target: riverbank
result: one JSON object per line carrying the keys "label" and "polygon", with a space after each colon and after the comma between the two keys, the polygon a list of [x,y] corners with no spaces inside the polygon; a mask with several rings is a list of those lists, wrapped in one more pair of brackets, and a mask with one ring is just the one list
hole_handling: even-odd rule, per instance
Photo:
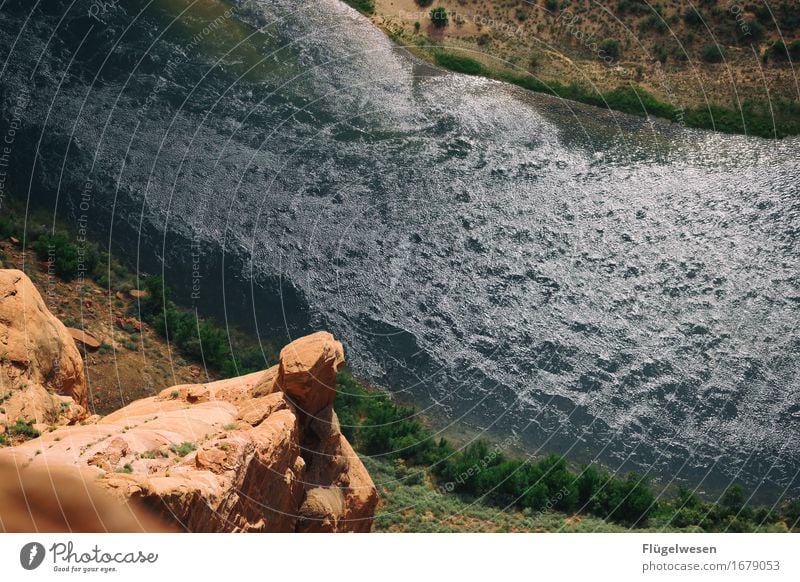
{"label": "riverbank", "polygon": [[[425,60],[452,71],[504,81],[530,90],[633,115],[659,117],[687,127],[774,138],[800,134],[800,104],[790,60],[796,45],[778,33],[762,23],[763,15],[733,13],[726,3],[706,3],[697,15],[706,26],[702,28],[691,14],[674,4],[652,6],[634,2],[623,2],[611,11],[600,5],[575,6],[548,2],[505,3],[482,1],[467,5],[455,0],[436,2],[409,0],[347,0],[393,40]],[[433,7],[444,9],[437,18],[430,17]],[[786,7],[786,21],[792,18],[791,7]],[[751,34],[742,34],[746,22]],[[775,12],[780,19],[782,5]]]}

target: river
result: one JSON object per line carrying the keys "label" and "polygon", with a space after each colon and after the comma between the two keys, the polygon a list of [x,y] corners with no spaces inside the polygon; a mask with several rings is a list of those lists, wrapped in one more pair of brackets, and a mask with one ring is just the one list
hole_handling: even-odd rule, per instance
{"label": "river", "polygon": [[514,433],[528,453],[561,452],[577,463],[598,460],[614,471],[639,470],[665,485],[683,483],[711,493],[739,481],[760,501],[800,494],[800,338],[797,327],[800,298],[800,139],[775,141],[698,131],[573,104],[492,81],[443,72],[401,50],[351,8],[335,0],[220,3],[216,0],[49,2],[5,2],[0,10],[0,98],[3,104],[2,136],[13,130],[8,183],[16,193],[87,230],[145,272],[162,272],[181,295],[221,318],[285,340],[312,329],[327,328],[344,341],[349,362],[357,373],[418,407],[439,429],[500,437]]}

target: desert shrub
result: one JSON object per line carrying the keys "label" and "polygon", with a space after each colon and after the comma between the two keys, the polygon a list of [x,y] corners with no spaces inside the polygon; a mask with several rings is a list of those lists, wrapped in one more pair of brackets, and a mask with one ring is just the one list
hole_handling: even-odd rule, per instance
{"label": "desert shrub", "polygon": [[448,22],[448,16],[445,8],[440,6],[431,10],[429,14],[431,21],[435,27],[440,28],[447,26]]}
{"label": "desert shrub", "polygon": [[702,14],[694,7],[688,7],[683,15],[683,19],[688,25],[693,26],[702,26],[705,20]]}
{"label": "desert shrub", "polygon": [[169,450],[177,455],[181,457],[185,456],[196,449],[196,446],[193,442],[185,441],[178,445],[173,444],[169,446]]}
{"label": "desert shrub", "polygon": [[33,424],[22,419],[17,419],[13,425],[7,427],[7,431],[9,434],[21,436],[28,438],[34,438],[39,437],[41,433],[33,427]]}
{"label": "desert shrub", "polygon": [[640,20],[639,27],[642,31],[653,30],[659,33],[663,33],[668,30],[668,26],[662,17],[656,14],[651,14]]}
{"label": "desert shrub", "polygon": [[98,255],[96,247],[90,244],[77,245],[68,234],[63,232],[39,234],[31,246],[40,260],[51,262],[53,270],[60,278],[69,281],[83,274],[92,274],[98,263]]}
{"label": "desert shrub", "polygon": [[613,39],[606,39],[601,42],[599,47],[602,52],[606,55],[614,59],[619,59],[621,55],[621,51],[620,44],[617,40]]}
{"label": "desert shrub", "polygon": [[718,44],[709,44],[704,46],[701,52],[700,56],[702,60],[708,63],[719,63],[723,61],[724,56],[722,50]]}
{"label": "desert shrub", "polygon": [[477,61],[471,58],[442,51],[439,51],[434,54],[434,60],[438,65],[453,71],[465,74],[474,75],[483,75],[487,74],[485,67]]}

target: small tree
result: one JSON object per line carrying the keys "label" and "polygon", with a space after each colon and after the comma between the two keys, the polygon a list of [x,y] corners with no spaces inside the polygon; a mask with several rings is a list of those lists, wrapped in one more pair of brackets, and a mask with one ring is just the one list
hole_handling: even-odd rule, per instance
{"label": "small tree", "polygon": [[726,489],[721,498],[719,504],[722,509],[729,515],[734,515],[742,511],[745,503],[745,497],[743,488],[739,484],[734,484]]}
{"label": "small tree", "polygon": [[448,25],[448,16],[445,8],[440,6],[439,7],[433,8],[430,12],[430,17],[433,24],[438,28],[442,28]]}

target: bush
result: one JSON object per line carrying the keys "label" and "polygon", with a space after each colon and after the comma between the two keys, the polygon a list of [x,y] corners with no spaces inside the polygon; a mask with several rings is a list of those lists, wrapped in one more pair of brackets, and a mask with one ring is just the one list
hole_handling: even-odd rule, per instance
{"label": "bush", "polygon": [[477,61],[471,58],[440,51],[434,53],[434,59],[436,64],[452,71],[470,75],[486,75],[487,71],[483,65]]}
{"label": "bush", "polygon": [[705,20],[702,14],[694,7],[690,7],[685,10],[683,17],[683,19],[688,25],[695,26],[702,26]]}
{"label": "bush", "polygon": [[639,25],[641,30],[655,30],[656,32],[663,33],[668,30],[668,26],[662,17],[656,14],[651,14],[642,19]]}
{"label": "bush", "polygon": [[718,63],[722,62],[724,57],[722,49],[716,44],[710,44],[703,47],[700,55],[702,60],[709,63]]}
{"label": "bush", "polygon": [[184,441],[179,445],[174,444],[169,446],[169,450],[174,453],[181,457],[185,456],[196,449],[196,445],[193,443],[188,441]]}
{"label": "bush", "polygon": [[651,9],[647,2],[642,0],[619,0],[617,7],[617,11],[621,14],[629,13],[642,15],[643,14],[651,14]]}
{"label": "bush", "polygon": [[141,317],[152,325],[156,331],[178,347],[186,356],[202,361],[206,366],[227,376],[241,375],[263,369],[278,361],[277,351],[272,344],[237,346],[227,330],[217,325],[211,320],[199,317],[196,312],[183,310],[177,307],[170,298],[171,292],[160,277],[154,276],[145,279],[141,287],[147,294],[139,303]]}
{"label": "bush", "polygon": [[661,102],[645,90],[637,85],[623,85],[612,91],[603,95],[609,108],[631,114],[641,116],[652,115],[671,120],[677,119],[677,109],[671,105]]}
{"label": "bush", "polygon": [[43,233],[38,236],[31,246],[39,259],[51,263],[54,273],[64,280],[69,281],[83,274],[92,274],[98,264],[98,255],[96,247],[90,244],[84,244],[80,246],[74,243],[69,235],[63,232]]}
{"label": "bush", "polygon": [[432,9],[429,14],[432,22],[435,27],[440,28],[447,26],[448,22],[448,16],[445,8],[440,6]]}
{"label": "bush", "polygon": [[757,41],[764,37],[764,26],[757,20],[751,19],[745,21],[742,26],[737,26],[737,32],[740,41]]}
{"label": "bush", "polygon": [[39,437],[41,433],[33,427],[32,422],[27,422],[18,418],[14,425],[7,427],[7,431],[9,434],[31,438]]}
{"label": "bush", "polygon": [[558,1],[556,0],[545,0],[544,6],[548,11],[555,12],[558,8]]}
{"label": "bush", "polygon": [[788,45],[781,40],[777,40],[766,51],[765,56],[767,59],[771,59],[777,62],[784,62],[790,59],[793,61],[800,60],[800,40],[794,40]]}
{"label": "bush", "polygon": [[604,54],[609,56],[614,59],[619,59],[621,55],[621,51],[620,44],[617,40],[613,39],[604,39],[600,44],[600,49]]}

